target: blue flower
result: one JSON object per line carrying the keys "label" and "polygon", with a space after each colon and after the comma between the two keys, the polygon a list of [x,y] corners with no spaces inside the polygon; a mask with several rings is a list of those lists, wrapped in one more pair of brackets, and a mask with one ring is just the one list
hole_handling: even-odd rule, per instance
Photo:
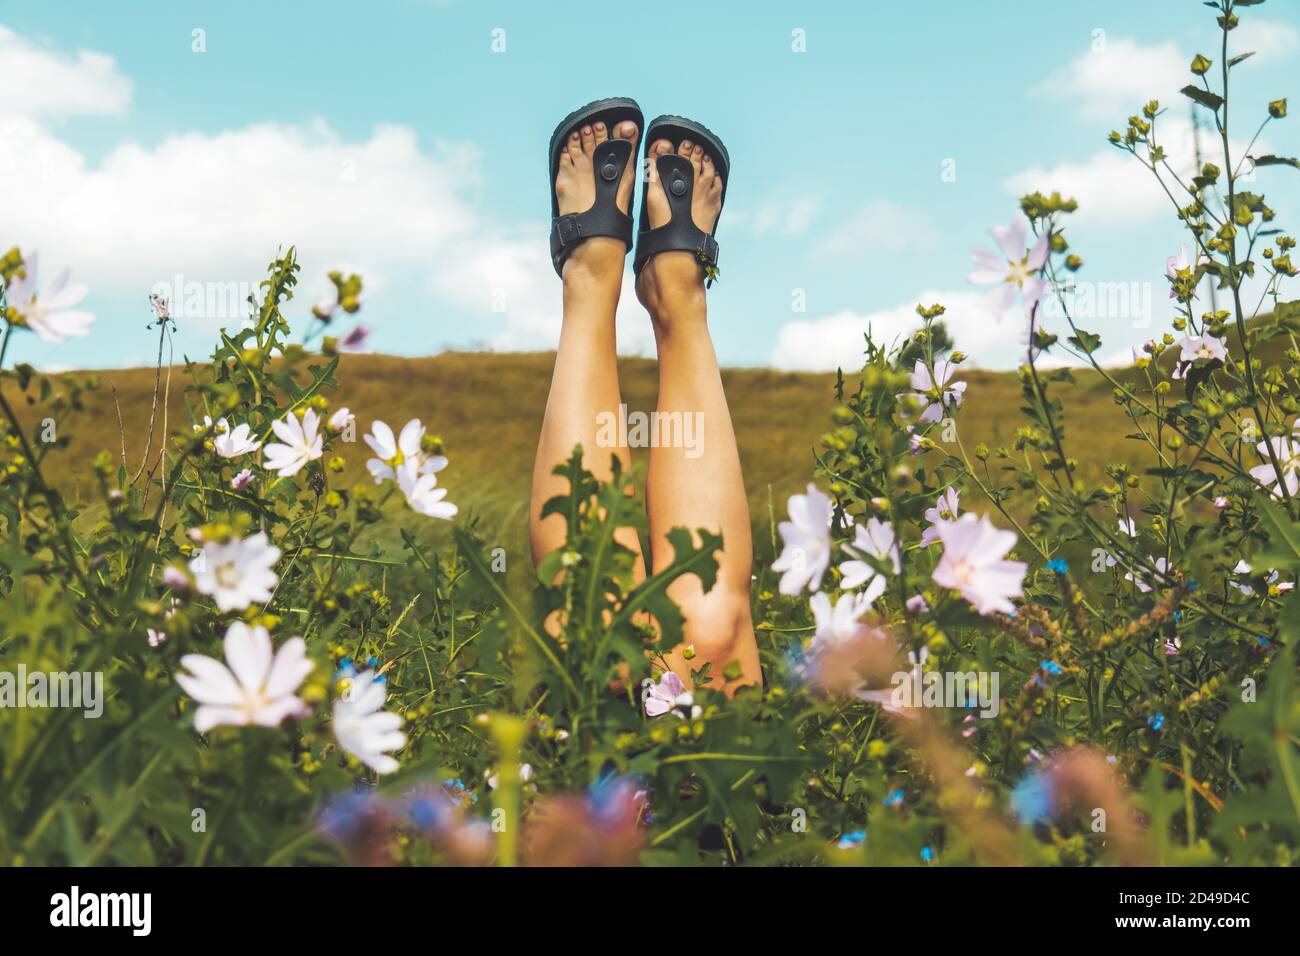
{"label": "blue flower", "polygon": [[929,846],[924,846],[920,852],[920,857],[924,862],[928,863],[933,861],[935,855],[933,849]]}
{"label": "blue flower", "polygon": [[1267,647],[1269,644],[1269,639],[1263,635],[1259,635],[1257,639],[1260,647]]}
{"label": "blue flower", "polygon": [[884,806],[893,807],[902,805],[905,795],[904,791],[900,789],[895,789],[885,796],[883,802]]}
{"label": "blue flower", "polygon": [[1041,669],[1051,675],[1056,676],[1061,673],[1061,666],[1054,661],[1046,660],[1040,664]]}
{"label": "blue flower", "polygon": [[1157,713],[1147,718],[1147,723],[1152,730],[1159,732],[1163,727],[1165,720],[1164,714]]}
{"label": "blue flower", "polygon": [[1055,799],[1054,780],[1049,772],[1036,772],[1028,775],[1019,782],[1012,792],[1011,797],[1012,808],[1018,818],[1031,825],[1051,817],[1054,811]]}
{"label": "blue flower", "polygon": [[847,833],[845,833],[840,836],[837,844],[839,849],[855,849],[861,847],[865,843],[866,835],[864,830],[857,830]]}
{"label": "blue flower", "polygon": [[1047,568],[1058,574],[1063,574],[1067,573],[1069,568],[1068,563],[1064,558],[1055,558],[1048,561],[1046,565]]}

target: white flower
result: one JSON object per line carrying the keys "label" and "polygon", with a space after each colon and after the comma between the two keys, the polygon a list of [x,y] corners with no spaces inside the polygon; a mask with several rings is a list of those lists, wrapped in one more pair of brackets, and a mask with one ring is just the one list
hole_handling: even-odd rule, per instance
{"label": "white flower", "polygon": [[[856,525],[853,545],[842,545],[843,551],[851,556],[864,555],[884,563],[891,563],[895,575],[900,571],[900,558],[894,530],[891,524],[873,517],[869,519],[866,525]],[[887,584],[885,577],[869,562],[855,558],[840,564],[841,586],[845,590],[853,590],[865,583],[867,587],[863,597],[872,604],[883,592]]]}
{"label": "white flower", "polygon": [[165,632],[151,628],[146,628],[149,647],[157,647],[164,643],[167,638],[167,634]]}
{"label": "white flower", "polygon": [[340,746],[380,774],[391,773],[399,768],[398,760],[384,752],[401,748],[406,742],[406,737],[400,730],[402,719],[400,715],[382,709],[386,699],[386,681],[372,671],[368,670],[357,675],[346,693],[337,699],[333,708],[333,722],[334,732]]}
{"label": "white flower", "polygon": [[255,601],[269,601],[279,578],[272,569],[281,554],[280,549],[270,544],[264,531],[247,538],[226,543],[210,542],[201,547],[190,563],[190,569],[195,579],[195,587],[200,593],[212,596],[220,611],[242,610]]}
{"label": "white flower", "polygon": [[1002,255],[997,254],[983,247],[974,247],[971,257],[977,268],[968,274],[968,281],[975,284],[998,284],[992,295],[991,305],[999,312],[1005,311],[1014,303],[1018,289],[1022,296],[1026,312],[1030,311],[1043,295],[1047,285],[1038,274],[1044,265],[1049,253],[1048,237],[1046,233],[1040,236],[1032,249],[1027,251],[1025,245],[1028,223],[1024,217],[1016,217],[1009,226],[995,226],[990,230]]}
{"label": "white flower", "polygon": [[806,495],[791,495],[787,503],[790,521],[780,522],[778,528],[784,543],[783,551],[772,567],[773,571],[784,572],[779,585],[780,593],[791,596],[799,594],[805,586],[814,591],[819,591],[822,578],[830,563],[832,506],[830,499],[810,483]]}
{"label": "white flower", "polygon": [[919,418],[919,422],[938,422],[943,416],[946,406],[951,405],[955,406],[960,405],[967,387],[965,382],[954,382],[949,385],[949,380],[956,370],[956,366],[943,359],[935,360],[933,377],[923,360],[917,359],[911,377],[911,386],[915,393],[915,397],[927,403]]}
{"label": "white flower", "polygon": [[426,430],[419,419],[411,419],[403,428],[399,436],[395,438],[390,427],[384,421],[375,421],[372,425],[371,433],[364,436],[366,442],[378,457],[367,461],[367,468],[377,484],[387,480],[397,480],[397,470],[399,466],[412,464],[418,473],[431,475],[447,466],[447,457],[439,455],[425,457],[421,444]]}
{"label": "white flower", "polygon": [[341,432],[345,430],[351,423],[355,422],[355,417],[347,407],[340,407],[329,418],[327,424],[332,431]]}
{"label": "white flower", "polygon": [[1280,436],[1270,438],[1268,442],[1258,442],[1257,450],[1264,463],[1250,469],[1250,474],[1265,488],[1273,487],[1272,497],[1279,499],[1284,497],[1281,485],[1278,481],[1278,473],[1268,455],[1270,444],[1284,479],[1287,493],[1294,498],[1300,490],[1300,419],[1293,426],[1293,434],[1291,439]]}
{"label": "white flower", "polygon": [[437,481],[435,474],[418,472],[416,462],[408,462],[398,467],[396,473],[398,486],[412,509],[427,516],[449,520],[457,514],[458,509],[455,504],[443,500],[447,494],[447,489],[436,487]]}
{"label": "white flower", "polygon": [[938,498],[935,507],[929,508],[924,512],[924,519],[931,523],[923,532],[920,541],[921,546],[927,546],[939,540],[937,525],[943,521],[955,520],[959,515],[959,495],[956,489],[950,486]]}
{"label": "white flower", "polygon": [[70,308],[81,302],[87,293],[85,285],[70,282],[70,271],[64,270],[52,284],[43,290],[38,291],[38,258],[34,253],[24,261],[25,276],[12,278],[5,292],[6,304],[17,312],[19,319],[18,323],[31,329],[44,341],[60,345],[69,337],[85,337],[95,320],[93,313]]}
{"label": "white flower", "polygon": [[666,671],[656,683],[647,677],[642,684],[642,696],[645,712],[648,717],[657,717],[671,711],[677,716],[682,717],[681,709],[690,709],[693,717],[699,715],[701,709],[693,705],[693,694],[686,690],[681,678],[671,671]]}
{"label": "white flower", "polygon": [[[531,780],[533,773],[533,769],[529,763],[521,763],[518,768],[518,776],[521,783],[526,783]],[[499,784],[499,776],[496,770],[491,770],[486,777],[487,786],[491,789],[496,789]]]}
{"label": "white flower", "polygon": [[195,434],[200,434],[211,431],[214,434],[221,434],[227,431],[229,426],[227,420],[223,418],[217,420],[215,424],[209,415],[205,415],[202,424],[196,423],[192,425],[192,429]]}
{"label": "white flower", "polygon": [[320,458],[323,452],[323,438],[318,432],[319,418],[314,409],[308,408],[300,421],[292,411],[283,419],[272,423],[272,429],[284,444],[268,444],[264,451],[266,468],[279,472],[280,477],[289,477],[297,473],[310,461]]}
{"label": "white flower", "polygon": [[[1118,518],[1118,525],[1121,532],[1131,538],[1137,538],[1137,527],[1133,518]],[[1105,562],[1107,568],[1116,566],[1118,560],[1112,555],[1107,552]]]}
{"label": "white flower", "polygon": [[213,440],[213,446],[215,451],[220,457],[229,459],[241,457],[255,451],[261,447],[261,442],[253,439],[251,435],[251,429],[249,423],[242,423],[231,430],[223,418],[218,424],[218,433]]}
{"label": "white flower", "polygon": [[1023,595],[1023,580],[1028,566],[1024,562],[1003,560],[1018,539],[1015,532],[998,529],[985,517],[967,513],[956,520],[940,524],[937,530],[945,549],[932,575],[933,579],[942,586],[960,591],[964,598],[982,615],[997,612],[1010,613],[1015,609],[1010,599]]}
{"label": "white flower", "polygon": [[242,490],[250,484],[253,478],[252,470],[244,469],[232,478],[231,483],[232,490],[238,491]]}
{"label": "white flower", "polygon": [[[1161,557],[1150,559],[1158,571],[1156,578],[1157,585],[1164,583],[1164,576],[1169,568],[1166,558]],[[1125,574],[1125,579],[1133,582],[1140,593],[1148,593],[1153,589],[1139,576],[1137,576],[1131,571]]]}
{"label": "white flower", "polygon": [[294,693],[315,665],[305,654],[305,643],[301,637],[291,637],[273,656],[271,639],[265,627],[250,627],[240,620],[230,624],[224,639],[225,664],[208,656],[191,654],[181,657],[181,664],[189,673],[177,673],[177,682],[200,705],[195,714],[194,728],[201,734],[220,724],[275,726],[288,716],[305,710],[303,701]]}
{"label": "white flower", "polygon": [[1182,340],[1179,360],[1171,377],[1177,379],[1183,378],[1192,365],[1197,359],[1227,361],[1228,353],[1221,339],[1207,333],[1195,337],[1187,336]]}
{"label": "white flower", "polygon": [[846,593],[841,595],[833,606],[829,597],[824,592],[818,592],[809,600],[815,623],[815,632],[811,649],[815,652],[824,648],[839,646],[850,641],[865,631],[867,627],[860,623],[860,618],[870,607],[872,601],[862,594]]}
{"label": "white flower", "polygon": [[[1294,589],[1294,582],[1277,583],[1281,572],[1271,568],[1265,583],[1270,593],[1278,594],[1288,592]],[[1247,597],[1253,596],[1255,592],[1253,586],[1248,583],[1241,583],[1231,579],[1229,583]],[[1250,575],[1253,567],[1243,559],[1233,569],[1234,573],[1241,575]]]}

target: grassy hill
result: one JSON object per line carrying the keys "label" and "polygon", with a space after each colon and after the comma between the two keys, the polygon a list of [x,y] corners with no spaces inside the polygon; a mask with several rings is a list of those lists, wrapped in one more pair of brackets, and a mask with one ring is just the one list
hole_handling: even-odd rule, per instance
{"label": "grassy hill", "polygon": [[[359,435],[378,417],[396,427],[417,416],[446,441],[451,466],[439,476],[465,514],[480,516],[483,528],[513,554],[526,554],[526,501],[536,443],[552,370],[553,353],[451,353],[421,359],[366,354],[343,356],[338,372],[340,389],[330,397],[335,405],[348,405],[359,417]],[[810,481],[813,449],[829,424],[835,375],[728,368],[723,375],[739,443],[760,557],[770,550],[769,494],[779,521],[785,517],[785,499]],[[58,416],[58,435],[70,437],[72,453],[56,456],[67,468],[51,475],[73,499],[89,493],[93,482],[90,462],[101,449],[120,455],[123,443],[133,470],[145,445],[155,373],[153,369],[99,371],[100,389],[84,394],[85,410]],[[1066,395],[1068,451],[1080,459],[1085,479],[1101,481],[1105,461],[1141,454],[1142,447],[1121,448],[1128,422],[1110,399],[1110,388],[1095,372],[1081,371]],[[968,370],[961,375],[970,384],[958,423],[968,452],[981,440],[991,446],[1009,442],[1021,421],[1019,385],[1014,374]],[[620,367],[624,398],[631,410],[653,410],[657,386],[653,360],[625,359]],[[185,371],[174,368],[167,419],[172,430],[190,420],[184,402]],[[358,441],[343,478],[349,483],[363,478],[368,448]],[[16,403],[29,429],[44,411]],[[405,510],[390,501],[394,516],[392,534]],[[646,451],[634,452],[634,461],[644,467]]]}

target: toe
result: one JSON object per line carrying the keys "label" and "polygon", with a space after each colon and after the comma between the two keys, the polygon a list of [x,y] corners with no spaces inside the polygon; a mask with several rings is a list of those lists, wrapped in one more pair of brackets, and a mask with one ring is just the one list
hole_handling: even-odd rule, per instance
{"label": "toe", "polygon": [[695,176],[697,179],[701,176],[702,170],[702,162],[704,154],[703,148],[699,144],[695,144],[692,148],[689,159],[693,167]]}
{"label": "toe", "polygon": [[594,139],[595,144],[599,144],[604,142],[609,138],[606,124],[599,121],[593,125]]}
{"label": "toe", "polygon": [[700,162],[700,166],[697,172],[698,181],[702,187],[709,187],[715,178],[716,171],[710,155],[704,154]]}
{"label": "toe", "polygon": [[571,161],[578,159],[582,155],[580,135],[576,129],[569,137],[567,141],[566,147],[568,155]]}
{"label": "toe", "polygon": [[587,157],[591,156],[594,150],[595,142],[594,131],[590,125],[582,126],[581,133],[581,148],[583,152]]}
{"label": "toe", "polygon": [[615,130],[615,137],[631,141],[635,141],[638,133],[638,129],[635,123],[631,121],[624,121],[617,126]]}
{"label": "toe", "polygon": [[688,139],[684,139],[680,144],[677,150],[677,154],[685,158],[690,157],[694,144]]}

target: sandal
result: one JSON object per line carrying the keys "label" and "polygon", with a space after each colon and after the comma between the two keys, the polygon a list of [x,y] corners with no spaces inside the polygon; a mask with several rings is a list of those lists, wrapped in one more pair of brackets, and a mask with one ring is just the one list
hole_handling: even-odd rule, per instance
{"label": "sandal", "polygon": [[[551,255],[557,274],[562,276],[564,261],[575,247],[588,238],[600,235],[622,240],[630,251],[632,246],[633,219],[618,208],[616,196],[633,147],[633,142],[614,137],[613,132],[623,122],[629,120],[637,125],[639,136],[644,127],[643,113],[634,99],[617,97],[594,101],[569,114],[556,128],[550,140],[549,159],[552,222],[550,236]],[[595,147],[593,157],[596,185],[596,197],[592,206],[584,212],[560,215],[555,190],[561,152],[574,129],[603,121],[611,137]]]}
{"label": "sandal", "polygon": [[643,132],[642,141],[648,145],[663,138],[672,143],[674,152],[656,158],[656,168],[671,210],[669,222],[656,228],[650,228],[644,191],[640,215],[640,224],[633,267],[637,275],[652,256],[669,251],[692,251],[704,269],[708,286],[718,276],[717,220],[711,232],[706,233],[694,224],[691,214],[694,174],[690,161],[675,152],[682,141],[688,139],[700,145],[711,158],[723,184],[723,204],[730,178],[729,156],[722,140],[701,124],[680,116],[665,115],[655,118]]}

